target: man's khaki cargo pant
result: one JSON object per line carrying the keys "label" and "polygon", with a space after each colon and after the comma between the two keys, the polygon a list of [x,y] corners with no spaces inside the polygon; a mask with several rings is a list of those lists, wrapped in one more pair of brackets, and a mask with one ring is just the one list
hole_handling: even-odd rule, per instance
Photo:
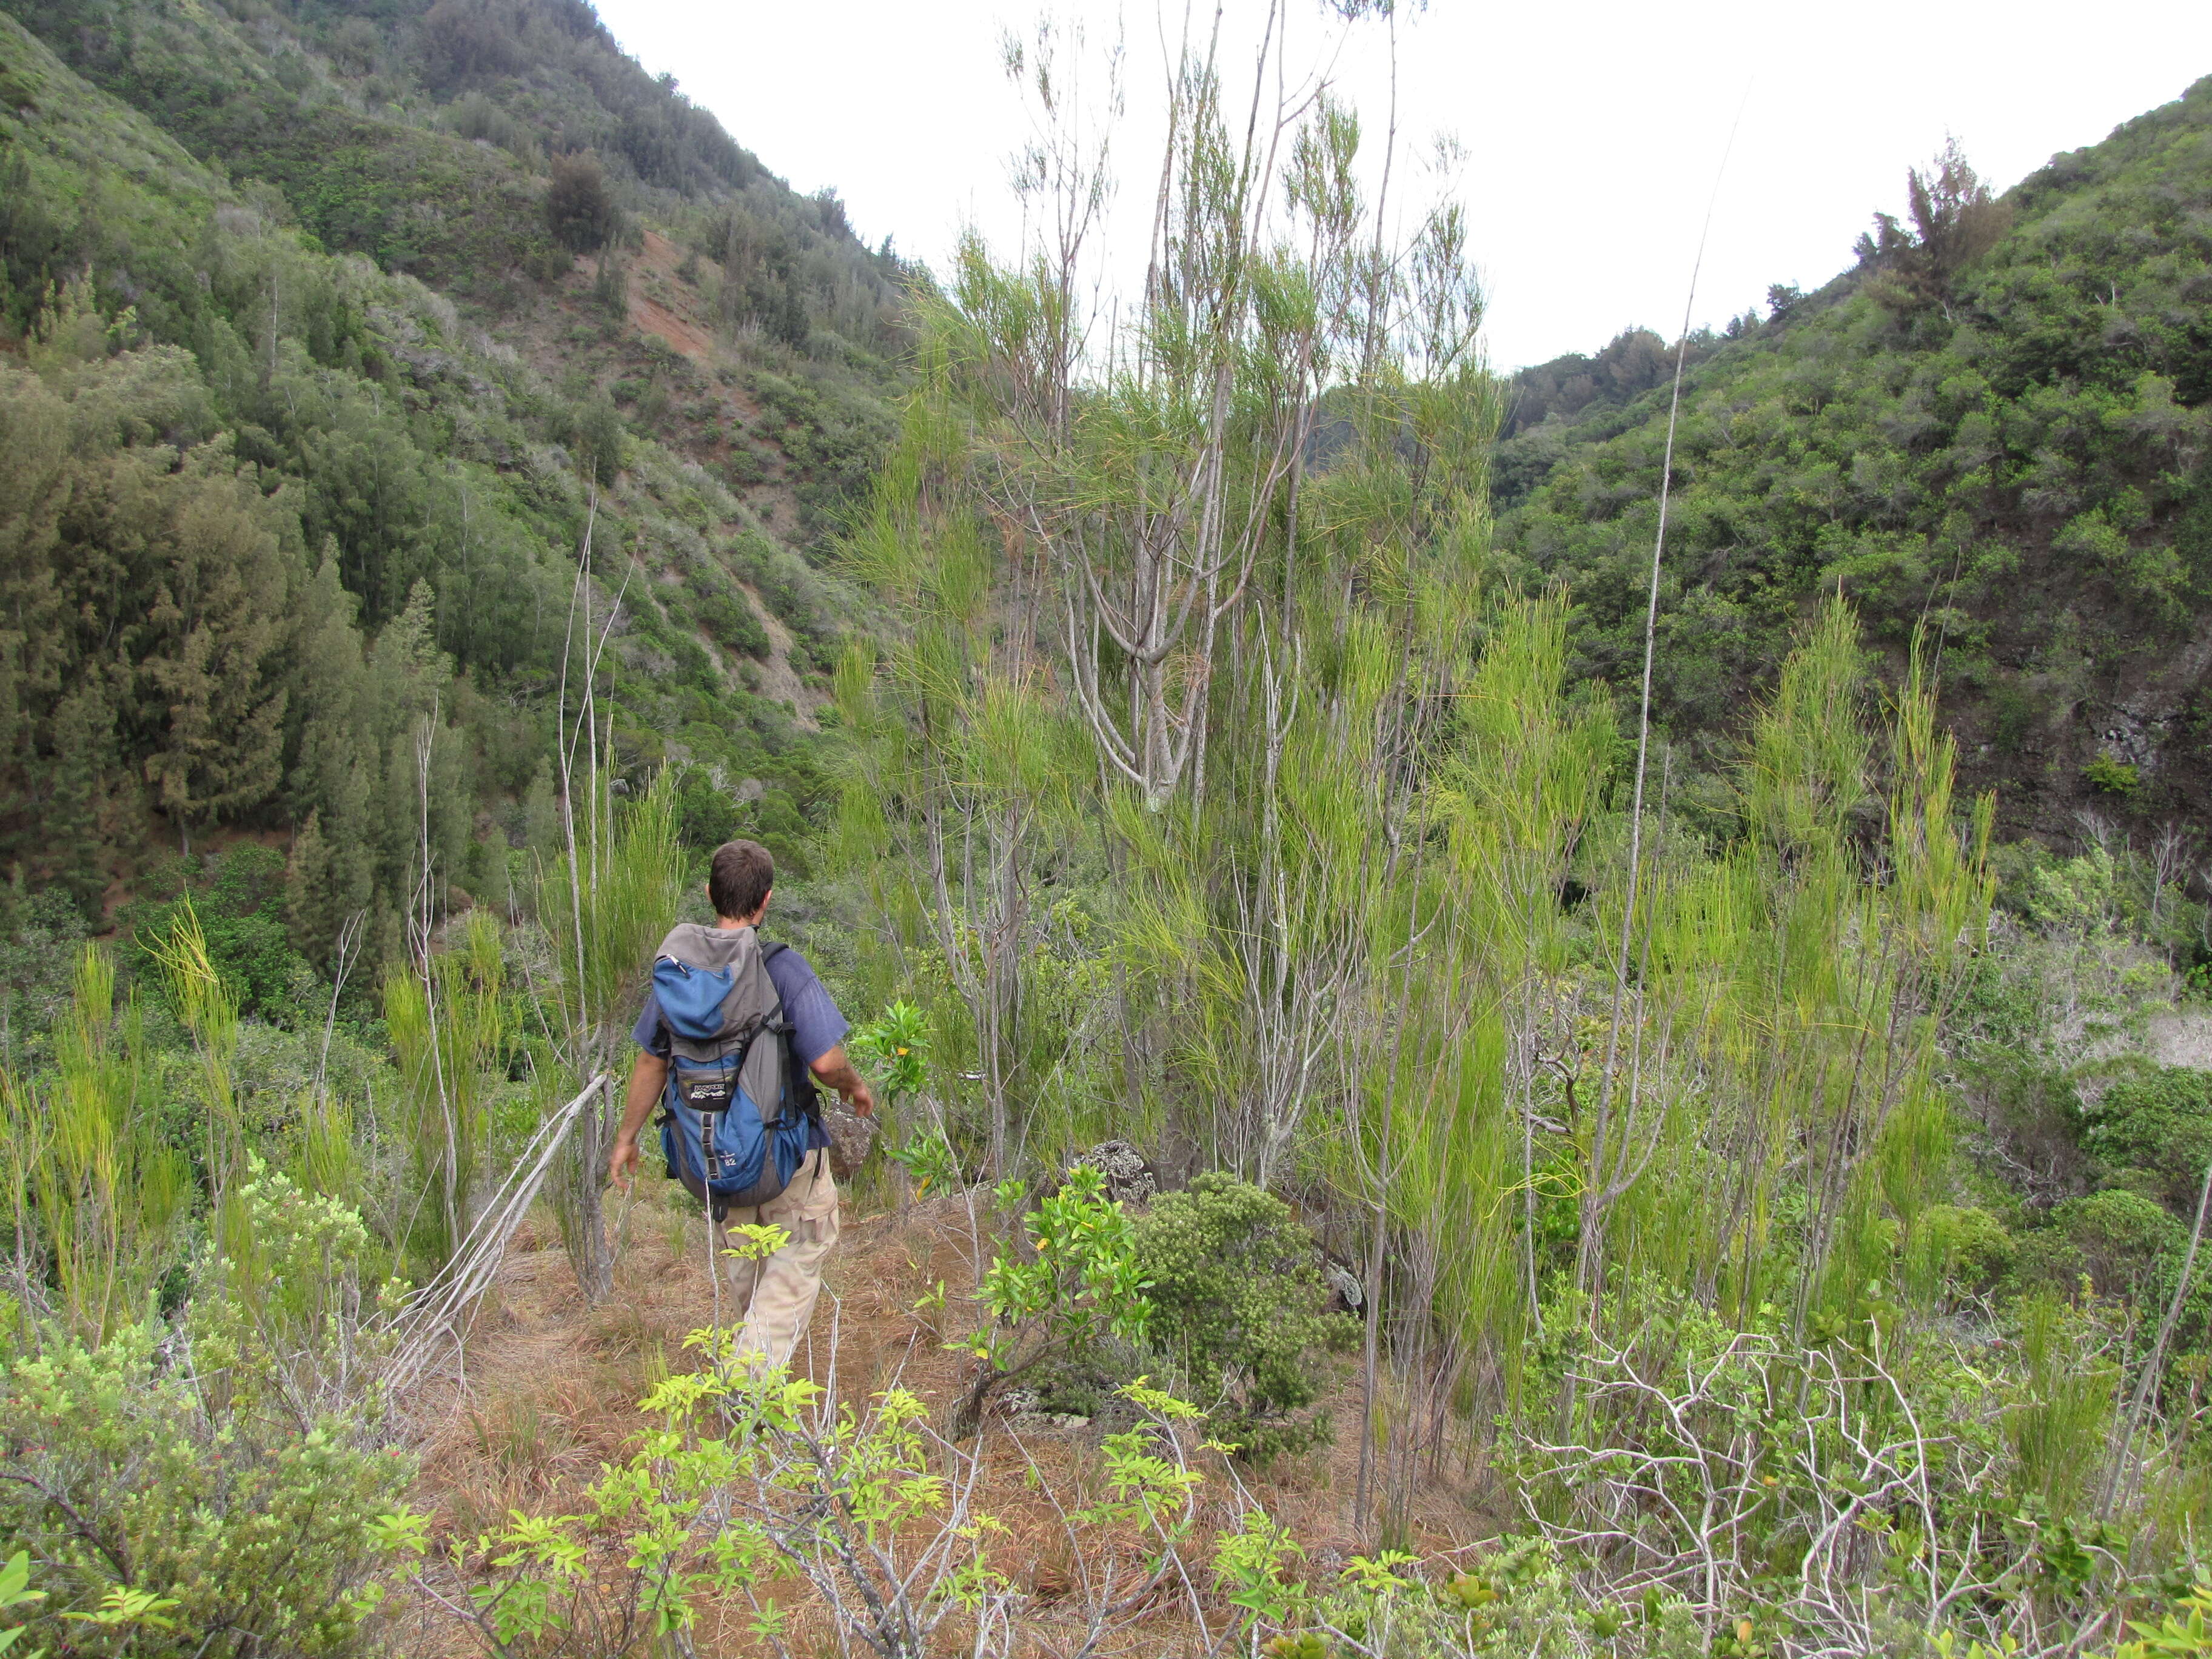
{"label": "man's khaki cargo pant", "polygon": [[823,1264],[839,1238],[839,1196],[824,1149],[811,1152],[782,1194],[769,1204],[754,1209],[732,1209],[723,1219],[725,1247],[744,1243],[735,1229],[741,1224],[757,1223],[777,1225],[790,1235],[789,1242],[765,1259],[725,1255],[721,1258],[735,1308],[744,1318],[732,1357],[751,1367],[787,1364],[810,1322],[821,1289]]}

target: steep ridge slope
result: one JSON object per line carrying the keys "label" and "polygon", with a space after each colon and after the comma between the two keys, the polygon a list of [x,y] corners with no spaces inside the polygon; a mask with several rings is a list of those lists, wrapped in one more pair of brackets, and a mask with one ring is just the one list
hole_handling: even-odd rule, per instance
{"label": "steep ridge slope", "polygon": [[[2085,806],[2122,822],[2202,813],[2212,797],[2203,745],[2212,713],[2212,80],[2088,149],[2061,155],[2008,193],[2012,229],[1942,290],[1899,279],[1909,247],[1867,246],[1861,264],[1808,296],[1778,290],[1768,320],[1743,319],[1693,368],[1685,386],[1661,617],[1656,684],[1664,717],[1678,735],[1714,738],[1733,731],[1745,694],[1763,684],[1815,594],[1839,586],[1856,601],[1893,670],[1923,623],[1941,654],[1948,714],[1960,729],[1968,781],[1998,787],[2008,827],[2065,836]],[[1668,392],[1663,381],[1623,403],[1601,398],[1516,434],[1499,447],[1503,547],[1524,582],[1569,581],[1579,606],[1577,643],[1584,668],[1626,685],[1637,672]]]}
{"label": "steep ridge slope", "polygon": [[[834,200],[797,198],[672,90],[620,56],[586,8],[531,5],[459,15],[451,6],[291,16],[256,8],[11,3],[0,8],[0,424],[9,435],[0,507],[13,546],[0,656],[0,857],[23,891],[57,883],[95,923],[119,903],[211,877],[204,854],[245,836],[291,864],[279,893],[293,947],[323,968],[356,911],[388,957],[427,845],[443,892],[504,903],[553,831],[550,763],[557,690],[582,672],[568,620],[588,526],[590,614],[614,623],[599,681],[602,734],[619,774],[680,763],[688,834],[702,841],[748,827],[804,869],[810,816],[825,795],[811,713],[853,608],[810,560],[888,430],[900,264],[860,246]],[[418,776],[416,726],[434,726],[438,763]]]}

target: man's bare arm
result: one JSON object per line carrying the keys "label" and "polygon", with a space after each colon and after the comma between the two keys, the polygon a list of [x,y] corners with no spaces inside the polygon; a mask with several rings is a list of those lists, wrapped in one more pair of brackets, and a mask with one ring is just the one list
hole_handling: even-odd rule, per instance
{"label": "man's bare arm", "polygon": [[645,1122],[663,1095],[668,1067],[667,1059],[641,1051],[634,1067],[629,1085],[624,1113],[610,1155],[609,1182],[618,1182],[628,1188],[631,1174],[640,1162],[639,1138]]}
{"label": "man's bare arm", "polygon": [[872,1115],[875,1103],[869,1085],[852,1065],[841,1043],[814,1060],[810,1068],[817,1079],[823,1085],[847,1098],[855,1112],[862,1115]]}

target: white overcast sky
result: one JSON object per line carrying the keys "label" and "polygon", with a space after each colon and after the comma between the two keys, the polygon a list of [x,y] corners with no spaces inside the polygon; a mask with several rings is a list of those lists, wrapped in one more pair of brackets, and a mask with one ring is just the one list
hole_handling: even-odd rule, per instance
{"label": "white overcast sky", "polygon": [[[1504,368],[1600,346],[1626,325],[1678,330],[1705,205],[1720,180],[1693,321],[1717,325],[1761,301],[1771,282],[1816,286],[1850,262],[1851,245],[1875,208],[1901,209],[1905,173],[1956,133],[1984,176],[2007,186],[2057,152],[2091,143],[2212,71],[2212,4],[2204,0],[1862,0],[1848,4],[1616,3],[1480,5],[1443,0],[1416,14],[1402,4],[1397,34],[1401,132],[1455,134],[1471,155],[1458,183],[1491,296],[1486,331],[1492,362]],[[1024,106],[999,66],[1001,32],[1031,27],[1040,8],[1004,0],[598,0],[609,29],[651,72],[669,72],[770,168],[803,192],[835,186],[860,234],[939,266],[964,222],[1005,244],[1018,236],[1006,162],[1030,130]],[[1093,39],[1122,37],[1131,108],[1121,160],[1129,185],[1114,237],[1140,246],[1147,222],[1146,138],[1162,77],[1160,9],[1133,2],[1059,7],[1084,19]],[[1383,33],[1366,24],[1334,60],[1336,82],[1378,131],[1388,90]],[[1329,46],[1316,0],[1291,0],[1292,60],[1310,64]]]}

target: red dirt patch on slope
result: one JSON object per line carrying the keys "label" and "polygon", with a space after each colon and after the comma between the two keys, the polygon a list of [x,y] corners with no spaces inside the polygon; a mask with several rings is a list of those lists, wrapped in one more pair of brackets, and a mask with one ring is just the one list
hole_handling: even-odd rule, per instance
{"label": "red dirt patch on slope", "polygon": [[697,297],[675,274],[682,260],[681,252],[656,232],[647,231],[644,239],[644,249],[632,267],[633,280],[629,296],[629,320],[641,332],[658,338],[684,356],[704,366],[712,356],[712,331],[701,318],[688,317],[646,291],[645,273],[658,273],[676,293]]}

